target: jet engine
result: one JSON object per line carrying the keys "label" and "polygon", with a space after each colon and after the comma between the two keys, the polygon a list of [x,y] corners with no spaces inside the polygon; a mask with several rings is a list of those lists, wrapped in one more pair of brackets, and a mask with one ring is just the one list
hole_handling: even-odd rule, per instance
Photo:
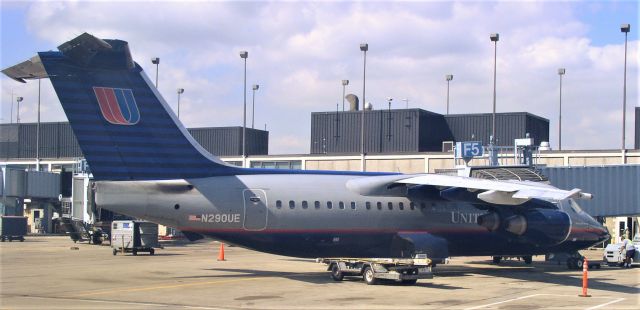
{"label": "jet engine", "polygon": [[478,217],[478,224],[486,228],[490,231],[501,232],[524,238],[528,242],[539,244],[558,244],[566,239],[571,229],[571,222],[569,216],[564,211],[545,209],[530,209],[523,212],[503,215],[496,212],[491,212]]}

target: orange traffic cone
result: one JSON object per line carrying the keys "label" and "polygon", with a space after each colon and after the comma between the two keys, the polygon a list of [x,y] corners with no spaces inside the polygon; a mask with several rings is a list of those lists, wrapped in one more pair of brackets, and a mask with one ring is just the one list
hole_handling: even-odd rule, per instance
{"label": "orange traffic cone", "polygon": [[225,261],[224,247],[224,243],[221,242],[220,244],[219,255],[217,260],[220,261]]}
{"label": "orange traffic cone", "polygon": [[582,290],[582,294],[578,295],[580,297],[590,297],[592,296],[587,294],[588,284],[588,261],[586,257],[584,258],[583,267],[583,277]]}

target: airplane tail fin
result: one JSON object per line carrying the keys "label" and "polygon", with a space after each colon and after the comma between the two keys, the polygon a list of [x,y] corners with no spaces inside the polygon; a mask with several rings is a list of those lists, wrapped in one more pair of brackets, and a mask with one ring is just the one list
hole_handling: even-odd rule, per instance
{"label": "airplane tail fin", "polygon": [[230,166],[207,152],[194,140],[172,111],[139,65],[132,60],[127,42],[119,40],[103,40],[85,33],[59,46],[59,51],[41,52],[36,57],[2,71],[10,77],[23,83],[25,79],[49,77],[93,175],[95,180],[146,180],[181,179],[236,174],[240,168]]}

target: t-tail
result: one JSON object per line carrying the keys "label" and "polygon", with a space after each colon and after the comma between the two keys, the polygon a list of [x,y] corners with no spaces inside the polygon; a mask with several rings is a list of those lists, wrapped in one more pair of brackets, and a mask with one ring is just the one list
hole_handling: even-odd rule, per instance
{"label": "t-tail", "polygon": [[183,179],[236,174],[242,169],[226,164],[203,149],[190,135],[138,64],[132,60],[127,42],[120,40],[104,40],[85,33],[59,46],[59,51],[40,52],[36,57],[2,71],[11,78],[23,82],[27,79],[49,78],[55,90],[84,155],[88,162],[95,180],[148,180]]}

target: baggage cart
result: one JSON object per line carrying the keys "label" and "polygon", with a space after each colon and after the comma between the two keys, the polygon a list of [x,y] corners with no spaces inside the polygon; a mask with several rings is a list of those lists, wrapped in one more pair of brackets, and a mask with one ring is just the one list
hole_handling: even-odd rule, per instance
{"label": "baggage cart", "polygon": [[361,276],[367,285],[372,285],[378,284],[380,280],[391,280],[405,284],[412,285],[416,283],[418,279],[429,279],[433,278],[432,269],[432,261],[425,255],[419,254],[412,258],[403,259],[391,258],[320,258],[316,261],[326,264],[333,280],[338,281],[342,281],[345,276]]}
{"label": "baggage cart", "polygon": [[158,225],[150,222],[133,220],[127,220],[125,221],[113,221],[111,225],[111,244],[113,255],[119,253],[131,253],[136,256],[139,252],[147,252],[151,255],[155,254],[154,248],[159,248],[158,237]]}

